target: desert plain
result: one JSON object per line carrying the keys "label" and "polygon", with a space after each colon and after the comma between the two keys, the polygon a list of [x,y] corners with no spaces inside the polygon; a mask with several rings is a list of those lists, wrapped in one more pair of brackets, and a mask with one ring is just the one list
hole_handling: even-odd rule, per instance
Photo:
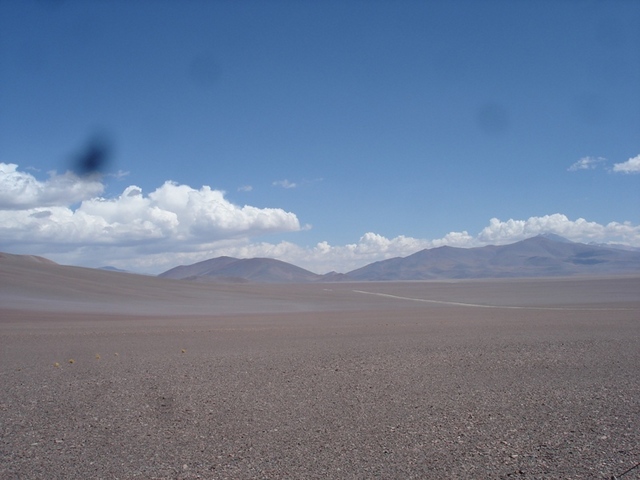
{"label": "desert plain", "polygon": [[[640,276],[449,281],[292,284],[208,284],[24,262],[5,259],[0,275],[0,479],[294,479],[311,478],[364,479],[609,479],[640,463]],[[629,471],[622,479],[640,478],[639,468]]]}

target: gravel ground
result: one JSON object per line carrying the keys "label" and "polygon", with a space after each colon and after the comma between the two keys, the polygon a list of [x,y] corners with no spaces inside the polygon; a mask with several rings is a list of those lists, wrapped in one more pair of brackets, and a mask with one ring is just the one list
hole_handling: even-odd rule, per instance
{"label": "gravel ground", "polygon": [[[637,304],[621,309],[562,310],[479,308],[417,303],[402,308],[229,316],[177,316],[153,318],[52,313],[3,312],[0,324],[0,479],[168,479],[381,478],[610,479],[640,461],[640,310]],[[640,467],[624,476],[623,480],[640,479]]]}

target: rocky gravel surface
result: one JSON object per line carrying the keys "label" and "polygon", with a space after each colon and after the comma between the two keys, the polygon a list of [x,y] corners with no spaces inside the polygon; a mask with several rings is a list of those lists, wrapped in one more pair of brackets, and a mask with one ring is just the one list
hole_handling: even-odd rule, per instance
{"label": "rocky gravel surface", "polygon": [[[640,318],[638,310],[518,310],[418,305],[395,310],[296,313],[227,317],[105,318],[95,315],[5,314],[0,326],[0,479],[271,479],[282,478],[407,479],[610,479],[640,461]],[[625,480],[640,478],[640,468],[621,477]]]}

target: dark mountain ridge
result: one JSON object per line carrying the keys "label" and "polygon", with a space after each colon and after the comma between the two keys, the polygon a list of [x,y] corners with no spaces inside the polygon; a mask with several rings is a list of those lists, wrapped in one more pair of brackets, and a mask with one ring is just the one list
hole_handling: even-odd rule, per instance
{"label": "dark mountain ridge", "polygon": [[508,245],[471,248],[440,247],[432,249],[425,249],[407,257],[391,259],[362,267],[347,274],[353,280],[413,280],[516,277],[549,276],[562,276],[600,274],[635,273],[640,272],[640,255],[636,252],[632,252],[606,247],[597,247],[569,241],[561,237],[537,236]]}
{"label": "dark mountain ridge", "polygon": [[445,246],[422,250],[406,257],[398,257],[376,262],[344,274],[332,272],[322,276],[291,264],[273,259],[263,258],[241,259],[229,257],[219,257],[191,265],[175,267],[159,276],[180,279],[236,282],[241,281],[268,283],[285,283],[308,282],[422,280],[553,276],[557,276],[640,273],[640,252],[572,242],[555,234],[544,234],[507,245],[464,248]]}
{"label": "dark mountain ridge", "polygon": [[159,274],[158,276],[168,278],[177,279],[196,278],[194,277],[207,276],[213,274],[217,271],[238,260],[238,259],[226,256],[222,256],[189,265],[181,265]]}
{"label": "dark mountain ridge", "polygon": [[220,257],[186,266],[179,266],[158,275],[165,278],[180,279],[218,281],[237,283],[245,281],[264,283],[283,283],[312,282],[322,278],[322,276],[283,261],[267,258],[261,258],[239,259],[231,257]]}

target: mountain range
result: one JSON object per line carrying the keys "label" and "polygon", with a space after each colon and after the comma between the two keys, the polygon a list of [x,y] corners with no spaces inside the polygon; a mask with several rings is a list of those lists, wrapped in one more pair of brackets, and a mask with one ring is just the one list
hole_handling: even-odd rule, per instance
{"label": "mountain range", "polygon": [[323,276],[314,273],[286,262],[268,258],[260,258],[240,259],[223,256],[188,265],[175,267],[159,275],[161,277],[175,279],[200,280],[215,280],[230,283],[256,282],[263,283],[287,283],[310,282],[321,280]]}
{"label": "mountain range", "polygon": [[178,266],[159,275],[166,278],[226,282],[293,283],[332,281],[372,281],[460,279],[590,275],[640,274],[640,251],[574,242],[553,234],[544,234],[508,245],[461,248],[445,246],[422,250],[406,257],[398,257],[372,263],[344,274],[333,272],[323,275],[319,275],[286,262],[267,258],[240,259],[229,257],[219,257],[188,265]]}

